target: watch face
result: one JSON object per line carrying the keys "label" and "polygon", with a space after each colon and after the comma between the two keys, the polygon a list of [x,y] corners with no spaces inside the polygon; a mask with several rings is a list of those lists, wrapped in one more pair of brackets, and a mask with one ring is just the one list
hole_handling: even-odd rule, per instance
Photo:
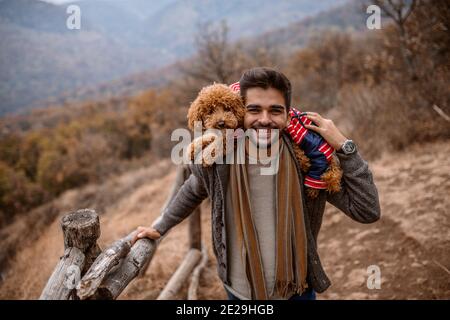
{"label": "watch face", "polygon": [[349,153],[353,153],[354,152],[356,148],[355,144],[351,141],[346,141],[345,145],[344,143],[342,150],[343,148],[344,153],[349,154]]}

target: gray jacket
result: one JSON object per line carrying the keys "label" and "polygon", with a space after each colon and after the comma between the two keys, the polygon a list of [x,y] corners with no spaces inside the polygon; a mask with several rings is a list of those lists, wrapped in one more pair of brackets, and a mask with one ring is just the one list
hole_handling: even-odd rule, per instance
{"label": "gray jacket", "polygon": [[[307,236],[308,283],[315,291],[320,293],[326,290],[331,284],[322,267],[317,250],[317,238],[320,230],[326,202],[329,202],[354,220],[363,223],[371,223],[377,221],[380,217],[380,208],[378,194],[371,172],[366,161],[361,158],[360,154],[357,152],[351,155],[337,153],[343,173],[342,190],[334,194],[329,194],[325,191],[321,190],[318,197],[314,199],[303,197],[303,206],[305,210],[305,220]],[[153,225],[162,235],[189,216],[200,203],[208,196],[211,201],[211,212],[213,249],[218,262],[217,266],[219,277],[225,284],[230,285],[227,275],[227,257],[225,221],[225,191],[228,185],[229,165],[225,164],[216,164],[206,168],[199,164],[190,164],[192,173],[179,190],[177,194],[163,211],[161,216]],[[284,141],[295,160],[291,140],[286,133],[282,133]],[[296,160],[297,172],[302,183],[304,179],[299,164]],[[300,187],[304,195],[303,183]]]}

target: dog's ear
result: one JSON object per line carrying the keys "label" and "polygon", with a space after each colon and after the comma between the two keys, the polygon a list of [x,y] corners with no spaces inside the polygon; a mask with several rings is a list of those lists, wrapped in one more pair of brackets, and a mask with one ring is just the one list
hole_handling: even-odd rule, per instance
{"label": "dog's ear", "polygon": [[240,98],[235,105],[234,107],[234,111],[238,120],[238,125],[239,127],[243,127],[244,123],[245,111],[245,107]]}
{"label": "dog's ear", "polygon": [[193,103],[192,101],[190,108],[189,108],[187,117],[188,121],[188,125],[189,129],[194,130],[194,127],[195,121],[201,121],[203,124],[203,120],[197,104],[195,100]]}

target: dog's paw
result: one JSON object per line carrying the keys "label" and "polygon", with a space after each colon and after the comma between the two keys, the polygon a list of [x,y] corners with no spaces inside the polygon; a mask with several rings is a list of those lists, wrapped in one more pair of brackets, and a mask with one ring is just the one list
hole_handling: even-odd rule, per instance
{"label": "dog's paw", "polygon": [[213,133],[209,133],[197,138],[187,147],[186,152],[190,160],[197,164],[200,163],[205,167],[211,166],[223,153],[223,142],[220,137]]}
{"label": "dog's paw", "polygon": [[204,167],[206,167],[210,166],[223,156],[223,140],[219,138],[221,137],[217,137],[203,150],[202,157],[202,163]]}
{"label": "dog's paw", "polygon": [[341,189],[341,181],[343,172],[338,163],[336,159],[333,157],[326,172],[323,173],[321,177],[322,180],[327,183],[327,191],[330,193],[335,193],[340,191]]}

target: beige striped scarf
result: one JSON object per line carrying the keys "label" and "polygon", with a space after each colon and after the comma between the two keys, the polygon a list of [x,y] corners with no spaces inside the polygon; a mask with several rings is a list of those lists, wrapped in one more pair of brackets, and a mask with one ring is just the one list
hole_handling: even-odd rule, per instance
{"label": "beige striped scarf", "polygon": [[[276,267],[274,292],[283,298],[288,298],[288,294],[295,293],[302,294],[307,287],[306,277],[307,271],[307,248],[302,201],[299,178],[297,174],[295,163],[287,148],[280,147],[280,161],[277,179],[276,260]],[[262,259],[256,231],[252,220],[249,183],[247,171],[247,164],[232,164],[230,168],[231,195],[237,230],[239,247],[243,249],[242,256],[245,262],[247,276],[252,292],[252,299],[266,300],[270,297],[268,291],[272,288],[266,288]]]}

